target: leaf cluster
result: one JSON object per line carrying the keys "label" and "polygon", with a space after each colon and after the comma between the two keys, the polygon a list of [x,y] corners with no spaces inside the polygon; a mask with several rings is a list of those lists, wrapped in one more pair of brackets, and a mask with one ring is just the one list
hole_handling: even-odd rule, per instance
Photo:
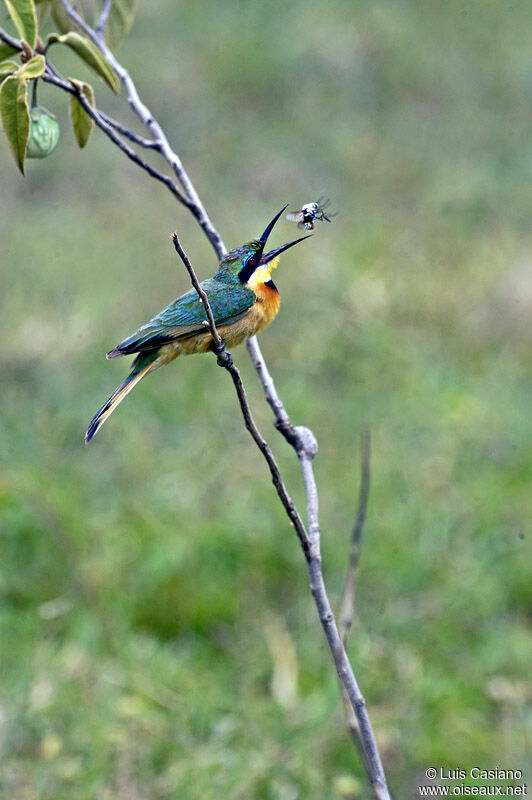
{"label": "leaf cluster", "polygon": [[[54,71],[49,60],[49,48],[60,46],[68,48],[116,93],[120,92],[120,81],[98,47],[69,17],[59,0],[4,0],[11,21],[19,36],[16,46],[4,41],[0,41],[0,121],[18,167],[24,173],[25,158],[34,156],[32,147],[28,148],[34,125],[28,100],[28,91],[31,84],[34,88],[32,107],[35,103],[37,81]],[[69,78],[73,90],[70,96],[70,119],[75,137],[80,148],[85,147],[92,133],[94,121],[80,102],[81,96],[90,106],[95,107],[95,89],[87,82],[73,78]],[[113,50],[117,49],[130,28],[134,18],[135,0],[113,0],[106,23],[104,34],[105,43]],[[49,34],[44,42],[39,34],[40,24],[49,14],[58,30]],[[47,113],[41,117],[41,125],[48,124],[47,115],[57,131],[57,124],[52,114]],[[39,157],[50,155],[57,142],[57,134],[48,150],[41,149]],[[76,8],[78,14],[84,14],[79,3]],[[96,9],[96,15],[101,14],[101,2]]]}

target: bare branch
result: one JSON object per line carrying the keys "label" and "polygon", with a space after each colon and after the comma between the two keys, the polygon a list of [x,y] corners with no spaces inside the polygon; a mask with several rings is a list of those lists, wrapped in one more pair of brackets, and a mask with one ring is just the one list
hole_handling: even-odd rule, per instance
{"label": "bare branch", "polygon": [[318,495],[312,465],[312,456],[301,450],[298,454],[304,482],[307,501],[307,523],[312,544],[311,559],[306,559],[311,589],[325,634],[336,666],[349,729],[361,754],[376,800],[388,800],[389,796],[383,767],[364,699],[361,693],[345,650],[326,591],[321,566],[320,539],[320,528],[318,514]]}
{"label": "bare branch", "polygon": [[340,629],[343,643],[346,644],[351,628],[354,616],[355,585],[361,549],[362,535],[365,522],[370,488],[370,430],[364,426],[361,433],[361,477],[357,512],[355,524],[352,532],[348,570],[340,607],[339,617],[340,621]]}
{"label": "bare branch", "polygon": [[[347,727],[361,755],[373,788],[375,798],[385,798],[389,797],[379,753],[376,745],[363,698],[354,677],[350,688],[341,673],[342,666],[337,657],[339,650],[345,651],[346,638],[338,635],[324,585],[322,593],[321,557],[319,553],[320,527],[318,517],[318,496],[311,462],[317,450],[316,440],[309,429],[293,425],[277,393],[273,379],[270,374],[255,337],[247,341],[247,347],[262,384],[268,402],[274,413],[276,427],[297,452],[303,476],[307,501],[307,523],[310,537],[317,550],[317,564],[307,562],[311,587],[337,668]],[[358,564],[358,551],[366,512],[369,489],[369,430],[363,432],[362,477],[357,517],[352,539],[355,543]],[[356,567],[347,576],[354,582]],[[332,618],[333,627],[328,630],[327,623]],[[382,782],[375,780],[374,775],[380,775]],[[354,556],[350,562],[355,563]]]}
{"label": "bare branch", "polygon": [[[332,652],[338,672],[343,703],[346,710],[346,718],[349,732],[354,736],[355,742],[364,762],[369,778],[373,775],[372,766],[367,755],[367,748],[360,734],[360,727],[344,681],[341,676],[338,661],[338,654],[343,647],[338,648],[335,635],[334,618],[324,586],[321,594],[319,590],[322,584],[321,575],[320,532],[318,513],[318,495],[311,462],[317,451],[317,442],[312,432],[307,428],[294,426],[278,394],[273,380],[258,344],[256,337],[252,337],[247,342],[247,348],[260,379],[267,400],[274,414],[274,424],[298,455],[302,472],[307,502],[307,522],[310,536],[314,546],[313,551],[314,559],[307,563],[311,587],[320,614],[320,618]],[[328,620],[333,620],[333,630],[328,629]],[[378,752],[375,745],[375,749],[378,759]]]}
{"label": "bare branch", "polygon": [[126,69],[120,64],[102,38],[79,16],[71,5],[65,0],[60,0],[65,11],[72,19],[96,45],[119,77],[126,89],[130,106],[148,129],[154,140],[159,141],[159,150],[174,172],[184,191],[188,201],[186,205],[195,217],[214,249],[219,259],[224,255],[226,249],[220,235],[211,221],[179,157],[172,149],[165,134],[152,113],[140,98],[134,82]]}
{"label": "bare branch", "polygon": [[116,134],[112,126],[98,110],[93,107],[75,85],[66,81],[54,68],[47,64],[47,68],[41,79],[75,96],[86,112],[94,121],[97,125],[125,155],[148,173],[152,177],[166,185],[169,190],[178,201],[190,209],[190,203],[170,178],[159,171],[146,162]]}
{"label": "bare branch", "polygon": [[310,541],[304,525],[294,504],[287,491],[281,476],[279,468],[269,446],[262,436],[252,416],[239,371],[234,364],[231,354],[226,351],[224,343],[217,330],[213,314],[206,294],[199,282],[192,265],[181,245],[178,236],[174,232],[172,239],[175,248],[189,273],[192,283],[200,298],[206,313],[209,328],[213,341],[213,350],[217,354],[219,365],[225,367],[231,374],[246,427],[262,453],[269,467],[273,484],[297,534],[307,559],[310,548]]}
{"label": "bare branch", "polygon": [[[336,668],[350,714],[348,724],[356,733],[355,737],[364,762],[375,800],[390,800],[380,757],[364,700],[355,678],[336,624],[324,584],[321,565],[318,495],[311,461],[317,452],[317,442],[312,432],[305,427],[293,425],[278,395],[255,337],[249,340],[248,348],[275,416],[275,425],[295,450],[300,462],[307,501],[307,530],[283,482],[278,466],[270,449],[253,420],[239,372],[218,333],[209,303],[177,238],[174,234],[173,242],[204,305],[218,363],[230,372],[237,394],[245,425],[267,462],[274,486],[300,541],[307,565],[311,590]],[[106,45],[100,32],[91,29],[66,0],[60,0],[64,10],[99,48],[126,88],[130,105],[152,135],[154,140],[134,141],[142,146],[151,141],[172,168],[183,189],[184,195],[171,180],[145,162],[117,135],[116,130],[131,140],[135,134],[92,107],[77,87],[69,83],[48,63],[43,79],[74,95],[91,118],[124,153],[153,177],[165,184],[176,198],[192,212],[220,259],[226,251],[223,241],[210,220],[196,191],[177,154],[173,152],[163,131],[147,107],[140,99],[134,82]],[[2,39],[18,49],[23,47],[9,36],[0,34]]]}
{"label": "bare branch", "polygon": [[17,50],[22,52],[23,48],[20,42],[12,37],[0,28],[0,40]]}
{"label": "bare branch", "polygon": [[95,32],[98,37],[104,37],[105,30],[109,17],[113,2],[113,0],[103,0],[103,4],[101,12],[99,16],[97,24],[95,28]]}
{"label": "bare branch", "polygon": [[304,525],[298,512],[286,489],[278,467],[269,446],[262,436],[253,419],[239,372],[233,364],[227,368],[231,375],[235,388],[246,427],[266,460],[269,467],[273,483],[296,532],[307,561],[309,557],[311,544]]}
{"label": "bare branch", "polygon": [[142,137],[132,131],[121,123],[115,120],[101,110],[98,112],[102,118],[110,125],[118,131],[124,136],[139,145],[147,149],[152,149],[159,150],[160,144],[155,140]]}
{"label": "bare branch", "polygon": [[317,443],[311,431],[306,428],[294,426],[279,397],[272,377],[268,369],[255,335],[246,342],[247,348],[263,387],[266,398],[274,414],[274,425],[299,455],[301,451],[308,451],[313,457],[317,451]]}
{"label": "bare branch", "polygon": [[[207,317],[207,322],[213,341],[214,349],[217,354],[222,354],[225,350],[225,345],[217,330],[213,313],[207,295],[198,280],[194,269],[180,242],[177,233],[172,234],[172,240],[175,248],[189,274],[193,286],[199,296],[199,299],[203,306]],[[231,354],[226,353],[228,357]],[[230,359],[226,359],[227,363]],[[225,362],[222,366],[226,366]]]}

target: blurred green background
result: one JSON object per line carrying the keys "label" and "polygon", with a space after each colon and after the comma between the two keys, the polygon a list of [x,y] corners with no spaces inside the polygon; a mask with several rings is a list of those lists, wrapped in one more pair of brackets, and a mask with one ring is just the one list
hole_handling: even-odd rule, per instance
{"label": "blurred green background", "polygon": [[[375,727],[394,798],[412,798],[426,766],[524,768],[530,734],[530,531],[531,427],[532,8],[531,3],[354,1],[177,2],[139,3],[136,22],[119,54],[184,163],[229,247],[256,235],[286,201],[294,207],[325,193],[340,215],[282,260],[275,277],[283,298],[280,316],[259,339],[290,415],[316,432],[325,577],[336,606],[342,589],[359,479],[359,435],[364,420],[373,432],[372,489],[357,592],[357,619],[349,651]],[[274,493],[263,461],[242,426],[231,382],[212,357],[185,359],[147,379],[130,395],[88,449],[82,444],[86,423],[126,372],[126,361],[106,362],[104,353],[189,285],[168,238],[176,228],[202,279],[214,272],[214,254],[193,221],[162,186],[131,164],[97,130],[85,151],[79,151],[69,128],[66,96],[44,85],[39,100],[59,117],[63,137],[51,158],[27,163],[27,178],[19,176],[4,138],[0,143],[0,236],[2,245],[0,489],[2,793],[13,800],[212,798],[273,800],[369,798],[363,771],[344,729],[334,672],[309,593],[302,554]],[[235,352],[257,421],[272,443],[292,495],[305,508],[298,468],[290,449],[271,427],[271,416],[244,347]],[[135,127],[126,102],[96,82],[98,105]],[[90,78],[74,59],[57,51],[56,64],[64,74]],[[273,246],[295,237],[293,224],[281,222]]]}

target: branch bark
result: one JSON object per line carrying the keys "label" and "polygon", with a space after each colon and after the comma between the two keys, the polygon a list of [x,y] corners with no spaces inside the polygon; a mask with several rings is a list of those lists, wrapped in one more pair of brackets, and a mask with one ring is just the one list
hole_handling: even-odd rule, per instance
{"label": "branch bark", "polygon": [[23,50],[21,43],[17,40],[12,37],[0,28],[0,40],[7,44],[13,48],[19,51]]}
{"label": "branch bark", "polygon": [[101,117],[116,130],[130,140],[144,148],[149,149],[159,150],[159,143],[155,140],[142,137],[132,131],[121,123],[115,120],[101,110],[99,112]]}
{"label": "branch bark", "polygon": [[198,280],[192,265],[181,245],[178,236],[174,232],[172,239],[175,248],[190,276],[193,286],[197,292],[202,303],[207,317],[208,326],[213,340],[213,350],[218,358],[218,364],[227,369],[233,380],[246,427],[261,451],[269,467],[273,484],[297,534],[304,552],[307,553],[310,547],[310,541],[304,525],[298,512],[284,485],[279,468],[269,446],[260,433],[251,413],[239,371],[234,364],[231,354],[226,350],[225,345],[217,330],[213,314],[207,297]]}
{"label": "branch bark", "polygon": [[97,36],[102,37],[104,36],[106,28],[113,2],[113,0],[103,0],[102,10],[99,16],[98,21],[95,28],[95,32]]}

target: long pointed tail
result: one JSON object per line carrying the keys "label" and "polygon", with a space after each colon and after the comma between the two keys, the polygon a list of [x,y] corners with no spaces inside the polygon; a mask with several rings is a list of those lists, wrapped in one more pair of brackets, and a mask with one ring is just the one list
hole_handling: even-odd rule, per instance
{"label": "long pointed tail", "polygon": [[88,427],[85,437],[85,443],[88,444],[109,416],[126,396],[134,387],[148,372],[152,366],[153,360],[137,372],[134,367],[132,371],[108,399],[104,405],[99,409],[92,419]]}

